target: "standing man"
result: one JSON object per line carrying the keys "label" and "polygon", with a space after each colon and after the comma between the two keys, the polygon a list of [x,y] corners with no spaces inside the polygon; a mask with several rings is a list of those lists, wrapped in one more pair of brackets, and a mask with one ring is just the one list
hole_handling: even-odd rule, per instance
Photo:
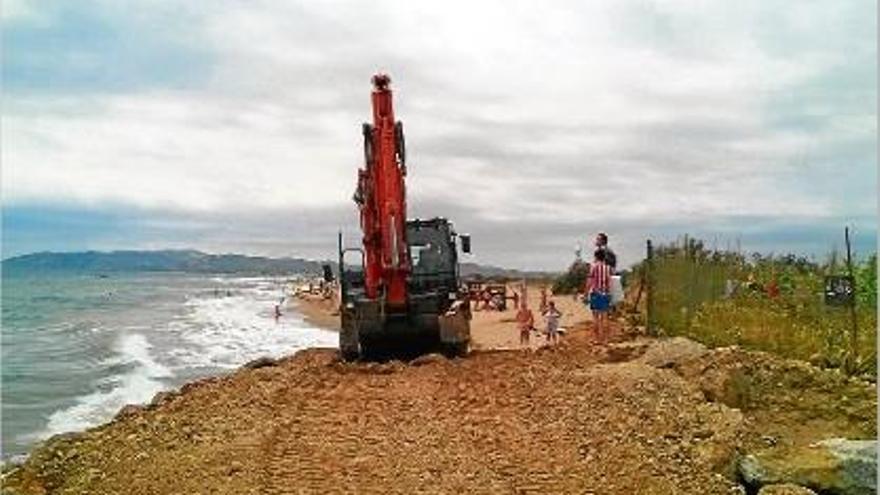
{"label": "standing man", "polygon": [[[608,246],[608,238],[607,233],[601,232],[597,234],[595,242],[597,249],[604,252],[605,265],[610,269],[610,274],[612,278],[609,291],[612,295],[607,312],[614,316],[617,316],[617,304],[624,298],[620,277],[616,276],[616,255],[612,249]],[[610,315],[606,314],[606,318]]]}
{"label": "standing man", "polygon": [[586,282],[585,292],[588,296],[590,309],[592,310],[596,341],[600,344],[604,345],[608,343],[608,312],[610,308],[611,267],[607,263],[605,250],[597,249],[594,254],[594,260],[591,265],[589,275]]}
{"label": "standing man", "polygon": [[596,248],[605,252],[604,258],[605,264],[611,268],[612,273],[616,272],[616,256],[615,254],[608,245],[608,237],[606,233],[601,232],[596,235],[595,244]]}

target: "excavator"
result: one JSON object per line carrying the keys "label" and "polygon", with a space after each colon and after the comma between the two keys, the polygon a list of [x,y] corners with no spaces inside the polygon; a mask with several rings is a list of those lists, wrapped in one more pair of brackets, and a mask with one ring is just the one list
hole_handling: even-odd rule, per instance
{"label": "excavator", "polygon": [[[429,219],[407,219],[405,180],[407,173],[406,150],[402,123],[395,120],[389,76],[380,72],[372,77],[372,123],[363,123],[364,166],[358,170],[356,191],[353,198],[359,210],[363,247],[344,247],[341,231],[338,238],[341,330],[339,336],[340,353],[346,361],[417,355],[438,351],[454,356],[466,354],[469,346],[471,314],[465,291],[461,289],[458,256],[459,243],[463,253],[470,253],[470,236],[456,233],[451,222],[441,217]],[[347,264],[347,256],[359,255],[359,262]]]}

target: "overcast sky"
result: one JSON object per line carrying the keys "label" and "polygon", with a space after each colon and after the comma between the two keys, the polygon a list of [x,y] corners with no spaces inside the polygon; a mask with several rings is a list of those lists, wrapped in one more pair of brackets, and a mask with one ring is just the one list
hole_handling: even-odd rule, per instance
{"label": "overcast sky", "polygon": [[639,259],[646,238],[669,239],[688,232],[723,247],[741,242],[742,248],[819,254],[841,243],[843,225],[855,227],[860,250],[874,249],[877,229],[877,9],[873,1],[792,2],[767,0],[554,2],[280,1],[4,1],[2,12],[3,81],[2,140],[3,256],[43,250],[191,247],[208,251],[333,258],[338,228],[357,241],[357,209],[351,198],[362,157],[360,123],[369,119],[370,76],[380,70],[391,74],[397,114],[407,132],[409,216],[452,218],[459,231],[473,234],[474,261],[523,268],[562,269],[571,261],[575,244],[604,229],[625,263]]}

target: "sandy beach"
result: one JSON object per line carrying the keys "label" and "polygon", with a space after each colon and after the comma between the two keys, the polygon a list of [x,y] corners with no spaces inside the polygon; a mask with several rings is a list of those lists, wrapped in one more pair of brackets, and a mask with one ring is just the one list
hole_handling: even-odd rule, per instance
{"label": "sandy beach", "polygon": [[300,314],[307,323],[319,328],[336,331],[340,330],[340,320],[335,301],[331,299],[326,299],[317,295],[303,293],[291,298],[290,298],[286,309],[292,310]]}
{"label": "sandy beach", "polygon": [[[519,332],[515,319],[516,312],[512,302],[508,301],[507,309],[503,311],[481,310],[472,312],[471,331],[472,340],[471,349],[475,351],[488,350],[509,350],[522,348],[519,338]],[[337,309],[333,300],[306,293],[291,298],[291,307],[300,313],[307,322],[320,328],[338,331],[340,323]],[[548,293],[549,299],[553,301],[562,314],[561,327],[566,332],[562,338],[589,331],[591,319],[590,311],[571,295],[554,296]],[[533,332],[530,339],[530,347],[536,349],[547,344],[543,332],[546,326],[544,319],[539,313],[541,284],[529,284],[527,291],[529,309],[533,310],[537,332]],[[515,290],[519,293],[519,288],[511,285],[507,291]]]}
{"label": "sandy beach", "polygon": [[[472,349],[476,351],[483,350],[501,350],[520,349],[519,332],[515,318],[517,312],[509,301],[507,310],[502,312],[496,311],[474,311],[471,324],[472,340]],[[548,294],[548,300],[554,301],[557,308],[562,314],[560,326],[565,333],[562,339],[588,331],[591,315],[585,306],[570,295],[553,296]],[[533,332],[530,339],[531,348],[535,349],[546,345],[546,339],[543,332],[546,327],[545,321],[539,312],[540,300],[540,285],[533,284],[529,286],[527,292],[529,309],[532,309],[535,319],[535,325],[539,332]]]}

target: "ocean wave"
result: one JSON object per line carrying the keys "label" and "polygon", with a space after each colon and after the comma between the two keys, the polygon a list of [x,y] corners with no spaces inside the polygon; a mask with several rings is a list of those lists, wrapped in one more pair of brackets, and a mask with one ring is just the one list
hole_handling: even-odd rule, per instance
{"label": "ocean wave", "polygon": [[119,354],[118,361],[128,369],[124,374],[106,377],[95,392],[77,399],[77,404],[53,413],[49,418],[45,434],[50,435],[71,431],[81,430],[108,420],[121,408],[126,405],[146,402],[166,387],[164,380],[173,377],[171,370],[156,361],[151,352],[152,346],[144,335],[138,334],[128,334],[121,337],[116,348]]}
{"label": "ocean wave", "polygon": [[261,356],[277,357],[308,347],[331,347],[337,345],[337,336],[332,332],[308,326],[297,313],[283,305],[282,316],[276,323],[274,316],[274,307],[281,300],[277,289],[268,285],[260,288],[242,289],[231,297],[195,298],[186,302],[190,309],[190,324],[183,336],[195,349],[190,353],[178,350],[178,357],[193,359],[192,365],[234,368]]}
{"label": "ocean wave", "polygon": [[[4,331],[4,372],[4,378],[21,384],[13,396],[5,389],[3,412],[13,417],[15,426],[4,431],[4,450],[19,451],[51,435],[93,427],[111,419],[124,405],[148,402],[157,392],[179,386],[187,381],[233,369],[262,356],[281,357],[309,347],[336,347],[336,333],[310,327],[284,300],[282,317],[276,322],[274,316],[275,305],[280,304],[285,284],[277,279],[249,277],[229,277],[219,291],[217,279],[174,280],[174,284],[162,279],[150,282],[149,290],[140,290],[139,279],[133,281],[125,294],[138,292],[140,297],[128,297],[126,304],[113,311],[64,309],[65,319],[18,326],[30,331]],[[16,361],[10,357],[11,351],[27,358]],[[55,308],[38,308],[25,314],[50,311]],[[54,388],[42,386],[50,381],[55,383]],[[36,384],[28,389],[28,379]]]}

